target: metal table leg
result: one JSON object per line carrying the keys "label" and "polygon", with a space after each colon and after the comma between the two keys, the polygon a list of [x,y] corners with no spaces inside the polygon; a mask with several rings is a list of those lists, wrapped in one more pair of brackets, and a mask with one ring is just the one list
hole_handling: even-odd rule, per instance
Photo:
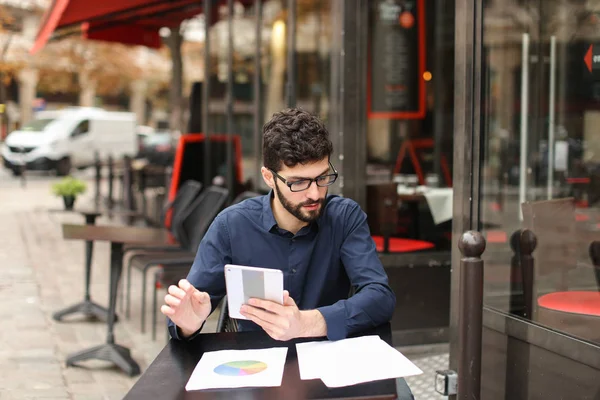
{"label": "metal table leg", "polygon": [[[88,319],[97,319],[105,322],[107,321],[108,309],[93,302],[90,297],[90,288],[91,268],[93,252],[93,241],[85,241],[85,293],[83,301],[65,308],[54,313],[53,317],[55,320],[60,322],[64,316],[76,313],[82,313]],[[95,225],[98,214],[85,214],[86,224],[89,225]]]}

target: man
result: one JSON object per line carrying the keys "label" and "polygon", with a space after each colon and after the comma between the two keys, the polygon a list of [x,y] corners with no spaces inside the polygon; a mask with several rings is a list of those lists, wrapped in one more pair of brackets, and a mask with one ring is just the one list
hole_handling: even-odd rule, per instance
{"label": "man", "polygon": [[[282,270],[284,277],[284,305],[258,299],[250,299],[240,312],[250,320],[237,320],[240,331],[262,329],[275,340],[289,340],[294,338],[327,336],[331,340],[337,340],[389,321],[395,308],[395,298],[371,238],[365,214],[354,200],[326,194],[329,187],[339,177],[331,161],[332,145],[325,127],[319,119],[300,109],[288,109],[275,114],[263,129],[263,157],[262,178],[272,190],[268,195],[252,198],[227,208],[216,217],[202,241],[187,279],[169,287],[161,312],[169,318],[169,330],[172,338],[188,340],[196,336],[207,318],[225,295],[224,265],[229,263]],[[398,381],[399,399],[412,399],[410,390],[403,379]],[[348,299],[351,287],[355,293]]]}
{"label": "man", "polygon": [[[202,241],[187,279],[169,288],[161,311],[169,318],[170,335],[177,339],[190,338],[199,332],[205,320],[225,295],[224,265],[228,263],[283,270],[284,279],[284,305],[252,298],[240,311],[251,321],[238,320],[240,331],[263,329],[275,340],[288,340],[293,338],[326,336],[331,340],[343,339],[349,335],[390,321],[395,305],[395,299],[371,238],[365,214],[354,200],[326,194],[329,186],[335,182],[338,175],[330,160],[332,149],[327,130],[319,119],[300,109],[289,109],[275,114],[264,127],[262,177],[272,191],[267,195],[247,200],[226,209],[216,217]],[[351,286],[356,294],[348,298]]]}

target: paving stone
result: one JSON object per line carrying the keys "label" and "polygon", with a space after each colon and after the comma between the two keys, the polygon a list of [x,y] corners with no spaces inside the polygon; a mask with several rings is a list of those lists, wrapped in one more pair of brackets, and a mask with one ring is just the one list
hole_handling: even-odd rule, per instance
{"label": "paving stone", "polygon": [[[106,398],[102,395],[87,393],[82,394],[78,394],[74,393],[75,394],[71,394],[71,399],[74,400],[106,400]],[[121,396],[121,400],[122,398],[124,396]]]}
{"label": "paving stone", "polygon": [[90,385],[95,383],[94,379],[91,372],[80,368],[63,368],[63,376],[68,387],[70,392],[71,392],[72,385],[77,384],[85,384]]}
{"label": "paving stone", "polygon": [[11,391],[10,395],[14,396],[13,399],[50,399],[48,398],[57,399],[55,398],[64,399],[69,399],[69,395],[64,388],[55,388],[57,387],[44,388],[46,387],[38,389],[27,389]]}

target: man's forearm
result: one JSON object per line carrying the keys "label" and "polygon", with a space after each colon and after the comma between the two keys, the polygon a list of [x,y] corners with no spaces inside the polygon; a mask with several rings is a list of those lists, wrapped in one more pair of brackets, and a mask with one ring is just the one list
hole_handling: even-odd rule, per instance
{"label": "man's forearm", "polygon": [[327,336],[327,327],[326,322],[322,314],[317,310],[307,310],[305,311],[301,311],[302,319],[302,326],[303,324],[301,335],[303,337],[318,337]]}

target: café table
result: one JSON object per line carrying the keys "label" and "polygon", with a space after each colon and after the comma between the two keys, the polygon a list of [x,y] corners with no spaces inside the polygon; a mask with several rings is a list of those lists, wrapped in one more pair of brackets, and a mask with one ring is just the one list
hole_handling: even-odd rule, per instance
{"label": "caf\u00e9 table", "polygon": [[[285,342],[273,340],[263,331],[252,332],[216,333],[201,334],[189,342],[171,339],[127,394],[123,400],[143,400],[153,398],[165,400],[188,399],[192,400],[233,399],[283,399],[287,400],[304,399],[371,399],[386,400],[396,399],[396,380],[390,379],[377,381],[339,388],[327,388],[320,379],[300,380],[295,343],[324,339],[311,338]],[[185,386],[198,362],[204,353],[210,351],[270,348],[273,347],[288,347],[281,387],[240,388],[232,389],[216,389],[186,392]],[[361,335],[377,334],[386,342],[391,343],[391,327],[389,322]]]}
{"label": "caf\u00e9 table", "polygon": [[[102,321],[107,322],[108,309],[92,301],[90,294],[90,288],[91,268],[93,252],[93,241],[87,240],[85,243],[85,278],[84,299],[80,302],[53,313],[53,319],[59,322],[67,315],[78,313],[82,313],[87,318],[96,318]],[[76,213],[82,215],[85,220],[85,224],[92,226],[96,224],[97,218],[103,215],[107,215],[111,216],[115,215],[132,217],[140,214],[134,211],[118,210],[111,210],[93,205],[91,206],[75,207],[71,210],[63,208],[49,209],[48,212],[53,213]],[[114,320],[118,320],[117,315]]]}
{"label": "caf\u00e9 table", "polygon": [[111,243],[110,258],[110,270],[109,303],[107,323],[108,327],[106,343],[89,349],[83,350],[68,356],[66,362],[67,366],[71,366],[80,361],[95,359],[109,361],[115,364],[130,376],[134,376],[140,373],[140,367],[131,356],[128,348],[115,343],[114,334],[114,328],[117,290],[123,266],[122,262],[124,245],[137,245],[162,246],[176,243],[169,231],[163,229],[122,226],[108,226],[63,224],[63,238],[71,240],[85,240],[86,242],[105,241]]}

